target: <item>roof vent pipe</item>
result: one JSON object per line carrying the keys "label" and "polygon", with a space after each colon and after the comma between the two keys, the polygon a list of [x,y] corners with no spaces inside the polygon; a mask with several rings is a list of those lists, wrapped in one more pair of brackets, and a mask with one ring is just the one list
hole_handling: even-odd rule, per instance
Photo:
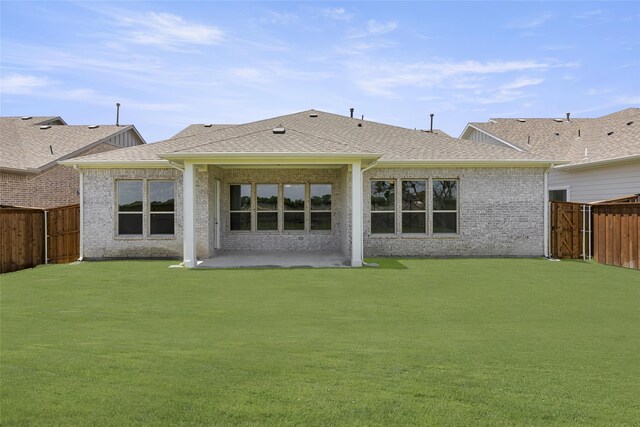
{"label": "roof vent pipe", "polygon": [[433,123],[434,113],[430,113],[430,132],[433,133]]}
{"label": "roof vent pipe", "polygon": [[350,108],[350,117],[353,118],[354,116],[354,108]]}
{"label": "roof vent pipe", "polygon": [[567,121],[570,121],[570,112],[567,112],[566,115]]}
{"label": "roof vent pipe", "polygon": [[120,103],[116,103],[117,110],[116,121],[116,126],[119,126],[119,117],[120,105],[121,105]]}

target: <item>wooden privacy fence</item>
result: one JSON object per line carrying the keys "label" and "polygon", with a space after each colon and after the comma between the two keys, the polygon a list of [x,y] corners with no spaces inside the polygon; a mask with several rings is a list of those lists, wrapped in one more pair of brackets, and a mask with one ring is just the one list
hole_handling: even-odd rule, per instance
{"label": "wooden privacy fence", "polygon": [[79,229],[80,221],[80,216],[79,205],[71,205],[47,210],[47,232],[48,236],[47,243],[47,257],[49,263],[66,263],[76,261],[79,257],[80,233]]}
{"label": "wooden privacy fence", "polygon": [[587,259],[593,257],[598,263],[635,269],[640,269],[640,195],[632,196],[605,202],[599,202],[590,204],[562,202],[551,202],[550,215],[551,226],[550,231],[550,255],[555,258],[563,259],[572,258],[582,258]]}
{"label": "wooden privacy fence", "polygon": [[592,206],[593,222],[593,257],[599,263],[635,269],[640,269],[640,256],[639,252],[640,238],[640,203],[617,203],[613,204],[597,204]]}
{"label": "wooden privacy fence", "polygon": [[0,273],[11,272],[45,263],[62,263],[73,262],[79,258],[79,223],[79,204],[46,210],[27,208],[0,208],[0,232],[1,236],[0,259]]}
{"label": "wooden privacy fence", "polygon": [[0,231],[1,235],[0,248],[0,273],[10,272],[33,267],[44,262],[44,212],[38,209],[20,208],[0,208]]}

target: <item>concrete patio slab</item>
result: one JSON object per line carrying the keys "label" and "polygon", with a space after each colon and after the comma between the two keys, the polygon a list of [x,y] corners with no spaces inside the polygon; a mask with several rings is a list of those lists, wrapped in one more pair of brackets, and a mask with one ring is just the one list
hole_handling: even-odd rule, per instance
{"label": "concrete patio slab", "polygon": [[239,251],[228,251],[218,251],[214,257],[209,259],[203,260],[198,263],[198,268],[294,268],[298,267],[317,268],[327,268],[350,267],[350,259],[339,252],[261,252]]}

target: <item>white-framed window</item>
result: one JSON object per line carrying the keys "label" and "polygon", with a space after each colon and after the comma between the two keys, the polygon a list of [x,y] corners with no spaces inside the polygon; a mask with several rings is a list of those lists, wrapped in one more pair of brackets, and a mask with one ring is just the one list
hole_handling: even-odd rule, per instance
{"label": "white-framed window", "polygon": [[251,184],[230,184],[230,231],[251,231],[251,207],[252,193]]}
{"label": "white-framed window", "polygon": [[332,183],[300,183],[266,184],[261,183],[253,185],[249,184],[230,184],[230,212],[229,231],[265,231],[276,232],[326,232],[332,230]]}
{"label": "white-framed window", "polygon": [[426,197],[428,180],[401,180],[402,190],[402,203],[401,207],[402,211],[402,228],[401,230],[403,234],[425,234],[427,231],[427,206]]}
{"label": "white-framed window", "polygon": [[310,231],[330,231],[332,228],[332,184],[310,184]]}
{"label": "white-framed window", "polygon": [[148,182],[149,226],[149,235],[173,235],[175,232],[175,185],[174,181],[157,181],[153,180]]}
{"label": "white-framed window", "polygon": [[278,208],[279,204],[278,189],[278,184],[256,184],[256,209],[257,213],[256,218],[256,231],[279,231]]}
{"label": "white-framed window", "polygon": [[395,181],[391,180],[371,180],[371,234],[395,234]]}
{"label": "white-framed window", "polygon": [[306,184],[283,184],[283,231],[303,231],[306,229],[305,218],[305,190]]}
{"label": "white-framed window", "polygon": [[458,231],[458,181],[450,179],[434,179],[432,182],[432,204],[433,208],[432,217],[432,229],[434,234],[456,234]]}
{"label": "white-framed window", "polygon": [[569,191],[570,191],[568,187],[561,187],[557,188],[549,188],[549,201],[555,201],[566,202],[570,201],[570,195]]}
{"label": "white-framed window", "polygon": [[117,211],[117,234],[122,236],[143,235],[143,180],[118,180],[116,183],[117,193],[116,197]]}

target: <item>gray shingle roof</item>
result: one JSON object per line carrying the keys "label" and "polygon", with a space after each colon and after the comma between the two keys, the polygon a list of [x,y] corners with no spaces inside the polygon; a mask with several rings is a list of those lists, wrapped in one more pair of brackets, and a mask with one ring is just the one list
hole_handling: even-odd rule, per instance
{"label": "gray shingle roof", "polygon": [[173,136],[172,138],[176,138],[195,135],[206,132],[213,129],[218,130],[216,129],[221,129],[235,125],[229,124],[193,124],[190,125]]}
{"label": "gray shingle roof", "polygon": [[474,127],[510,143],[526,152],[542,156],[559,158],[568,161],[570,166],[640,155],[640,108],[630,108],[597,118],[574,118],[568,119],[538,118],[515,119],[511,118],[494,118],[486,123],[469,123]]}
{"label": "gray shingle roof", "polygon": [[82,150],[116,134],[128,131],[132,126],[101,125],[92,129],[87,126],[72,126],[64,124],[54,124],[46,128],[40,127],[50,122],[65,123],[59,117],[49,116],[51,117],[33,117],[26,120],[20,117],[0,117],[0,168],[9,170],[28,171],[38,171],[56,161],[72,155],[79,155]]}
{"label": "gray shingle roof", "polygon": [[[297,153],[302,155],[314,153],[357,154],[382,154],[381,162],[432,161],[502,161],[506,160],[521,161],[541,161],[549,159],[511,149],[484,145],[439,134],[387,125],[314,110],[310,110],[283,116],[222,128],[210,128],[206,131],[186,136],[179,136],[165,141],[88,156],[82,159],[89,161],[125,161],[161,160],[163,154],[216,153]],[[285,127],[285,134],[273,134],[272,128]]]}

